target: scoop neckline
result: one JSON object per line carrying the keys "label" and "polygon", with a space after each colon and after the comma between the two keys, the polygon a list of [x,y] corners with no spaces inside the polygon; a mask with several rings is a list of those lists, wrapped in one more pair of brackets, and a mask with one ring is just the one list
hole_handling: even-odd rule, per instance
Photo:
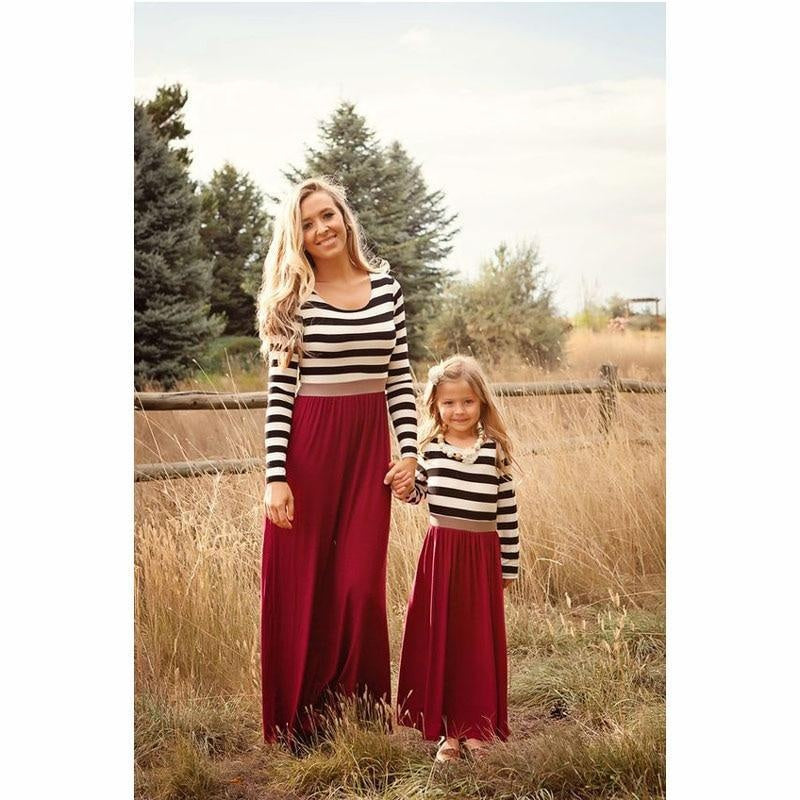
{"label": "scoop neckline", "polygon": [[358,308],[342,308],[334,305],[317,293],[316,288],[312,291],[312,295],[329,307],[337,311],[345,313],[352,313],[362,311],[368,308],[369,305],[373,298],[374,288],[374,282],[372,277],[372,273],[368,273],[370,288],[369,296],[366,303],[362,306]]}

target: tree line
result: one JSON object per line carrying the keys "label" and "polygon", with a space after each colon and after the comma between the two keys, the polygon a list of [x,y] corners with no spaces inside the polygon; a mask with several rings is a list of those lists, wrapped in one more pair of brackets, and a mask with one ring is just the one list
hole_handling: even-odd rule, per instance
{"label": "tree line", "polygon": [[[198,366],[212,341],[223,335],[255,336],[255,303],[261,280],[261,270],[274,228],[265,202],[278,199],[262,192],[247,173],[227,162],[214,171],[207,183],[195,183],[190,177],[191,154],[184,141],[188,134],[183,113],[189,94],[178,84],[159,88],[151,100],[134,102],[134,378],[136,387],[155,384],[168,389]],[[435,357],[459,350],[492,360],[500,352],[512,352],[539,363],[558,358],[563,328],[556,318],[552,295],[535,245],[524,244],[511,251],[503,244],[481,268],[477,281],[465,281],[441,265],[452,250],[457,216],[447,209],[444,191],[429,189],[420,168],[398,140],[383,145],[351,102],[343,102],[319,126],[317,147],[307,146],[302,166],[288,165],[282,175],[292,183],[316,175],[331,176],[342,185],[364,231],[369,251],[388,261],[405,294],[412,358]]]}

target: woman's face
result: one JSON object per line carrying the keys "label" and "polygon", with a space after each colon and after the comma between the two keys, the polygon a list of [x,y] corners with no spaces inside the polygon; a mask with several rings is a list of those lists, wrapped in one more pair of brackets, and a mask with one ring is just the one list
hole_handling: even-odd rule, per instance
{"label": "woman's face", "polygon": [[306,197],[300,205],[304,247],[314,260],[334,258],[346,250],[347,233],[343,217],[333,200],[326,192],[318,191]]}
{"label": "woman's face", "polygon": [[436,388],[436,405],[445,430],[453,430],[459,433],[468,434],[473,433],[480,418],[481,410],[481,401],[464,378],[456,380],[442,380]]}

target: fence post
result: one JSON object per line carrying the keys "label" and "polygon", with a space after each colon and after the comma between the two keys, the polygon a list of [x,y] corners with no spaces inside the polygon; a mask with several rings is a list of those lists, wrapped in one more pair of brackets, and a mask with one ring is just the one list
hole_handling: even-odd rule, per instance
{"label": "fence post", "polygon": [[600,376],[602,383],[600,390],[600,415],[601,431],[605,434],[609,433],[612,424],[616,415],[618,383],[618,369],[616,365],[609,363],[605,363],[600,366]]}

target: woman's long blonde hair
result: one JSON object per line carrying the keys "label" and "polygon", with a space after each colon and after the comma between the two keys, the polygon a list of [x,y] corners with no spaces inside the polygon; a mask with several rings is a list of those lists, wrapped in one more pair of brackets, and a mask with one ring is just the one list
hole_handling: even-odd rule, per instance
{"label": "woman's long blonde hair", "polygon": [[478,362],[471,356],[453,355],[430,368],[427,382],[423,395],[423,408],[426,413],[420,430],[419,445],[421,450],[443,432],[443,424],[437,405],[437,388],[444,381],[465,380],[479,399],[481,405],[480,420],[483,426],[485,436],[494,440],[498,444],[496,462],[497,466],[502,472],[507,473],[513,461],[513,448],[503,419],[488,381]]}
{"label": "woman's long blonde hair", "polygon": [[303,325],[299,310],[315,288],[314,259],[305,251],[303,239],[301,204],[312,193],[322,191],[328,194],[343,216],[347,233],[346,245],[351,264],[367,272],[386,271],[386,263],[377,262],[367,254],[363,236],[355,214],[347,203],[344,188],[327,178],[315,177],[303,181],[291,189],[284,199],[276,217],[273,235],[264,264],[262,281],[257,304],[257,319],[262,355],[267,360],[271,348],[283,352],[286,366],[292,356],[303,352]]}

